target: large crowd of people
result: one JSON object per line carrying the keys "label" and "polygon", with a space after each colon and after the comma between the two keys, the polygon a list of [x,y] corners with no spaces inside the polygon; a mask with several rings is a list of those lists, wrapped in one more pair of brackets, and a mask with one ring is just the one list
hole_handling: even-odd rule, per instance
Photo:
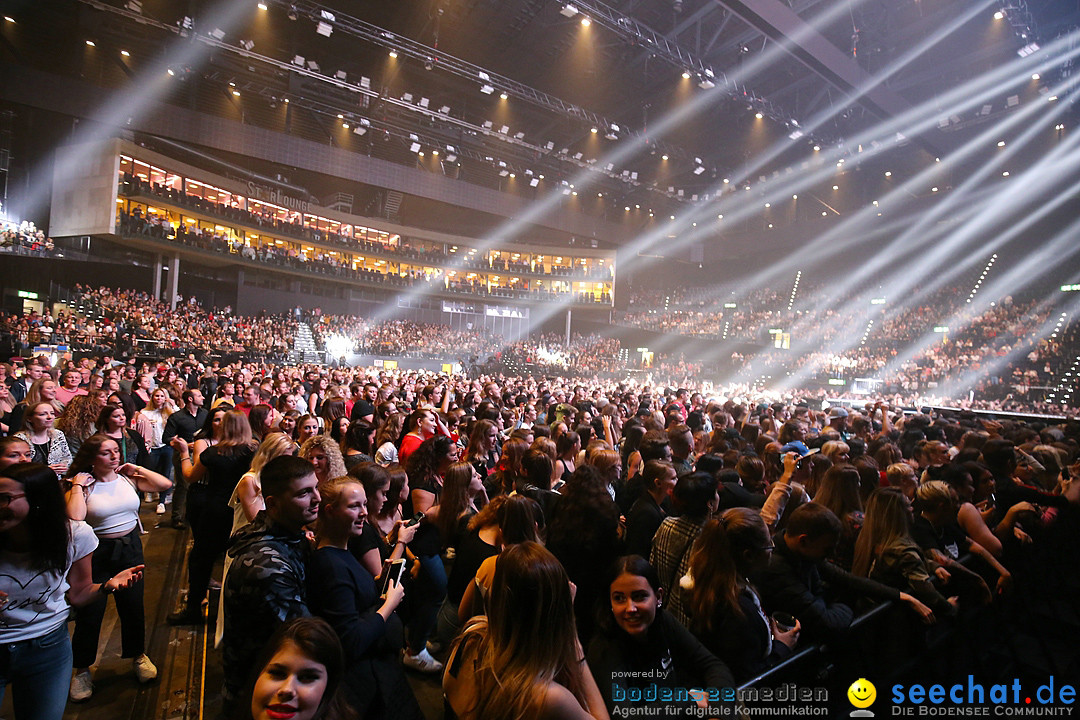
{"label": "large crowd of people", "polygon": [[[0,611],[0,640],[21,652],[19,664],[0,662],[0,681],[14,687],[15,717],[61,717],[64,696],[34,690],[66,686],[72,703],[94,697],[92,666],[115,662],[98,656],[98,636],[109,595],[114,597],[123,637],[121,651],[138,683],[156,679],[155,659],[146,656],[142,574],[180,569],[145,566],[139,529],[141,503],[156,505],[159,532],[191,531],[187,591],[167,620],[178,627],[220,623],[225,712],[290,701],[265,690],[299,662],[330,670],[326,657],[337,657],[334,701],[365,718],[422,718],[405,672],[441,673],[448,704],[458,718],[539,717],[553,703],[573,716],[604,718],[627,710],[626,689],[654,680],[663,688],[706,688],[706,695],[660,703],[682,708],[726,702],[728,691],[813,643],[838,646],[858,612],[891,600],[901,622],[950,627],[967,613],[1011,610],[1014,597],[1068,597],[1078,589],[1063,552],[1080,538],[1080,426],[1076,422],[1010,421],[905,411],[881,402],[821,412],[817,403],[712,397],[700,387],[666,388],[631,380],[577,380],[544,373],[507,377],[264,362],[128,362],[92,352],[69,358],[28,357],[4,368],[0,399],[0,573],[45,581],[10,586]],[[208,617],[204,600],[215,577],[223,584],[220,618]],[[103,308],[135,301],[123,293],[95,293]],[[337,650],[324,657],[311,645],[313,634]],[[64,620],[76,608],[70,651]]]}
{"label": "large crowd of people", "polygon": [[[309,324],[318,351],[355,353],[444,360],[463,364],[493,358],[501,371],[606,377],[644,370],[654,381],[677,385],[697,382],[717,395],[782,397],[808,391],[827,400],[849,395],[856,377],[870,381],[861,390],[905,405],[957,405],[977,409],[1070,414],[1076,412],[1080,395],[1071,395],[1071,369],[1080,352],[1077,324],[1042,302],[1009,298],[979,307],[963,303],[952,287],[915,306],[893,313],[868,303],[852,304],[862,310],[825,309],[817,313],[801,312],[787,316],[788,347],[746,342],[709,363],[688,359],[678,344],[667,344],[648,364],[613,337],[573,334],[569,343],[554,333],[508,340],[478,328],[458,329],[407,320],[309,314],[238,316],[230,308],[207,310],[191,297],[174,310],[140,291],[76,286],[65,310],[0,315],[0,331],[8,336],[16,354],[42,344],[64,344],[81,352],[139,352],[165,358],[192,355],[200,360],[231,355],[281,362],[292,353],[298,323]],[[933,332],[942,317],[950,317],[947,332]],[[777,318],[762,310],[766,327]],[[830,378],[841,379],[841,386],[826,386]]]}

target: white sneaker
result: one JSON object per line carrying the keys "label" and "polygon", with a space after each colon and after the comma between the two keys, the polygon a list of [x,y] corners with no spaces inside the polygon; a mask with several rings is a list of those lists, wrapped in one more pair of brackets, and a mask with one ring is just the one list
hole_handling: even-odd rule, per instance
{"label": "white sneaker", "polygon": [[426,648],[416,655],[410,655],[405,651],[403,658],[403,664],[407,667],[420,672],[427,673],[434,673],[441,672],[444,667],[442,663],[433,658]]}
{"label": "white sneaker", "polygon": [[69,691],[69,699],[73,702],[83,702],[87,700],[92,696],[94,688],[90,672],[87,670],[80,673],[76,673],[72,678]]}
{"label": "white sneaker", "polygon": [[143,497],[144,502],[149,503],[153,502],[154,500],[154,494],[152,493],[144,493],[144,499]]}
{"label": "white sneaker", "polygon": [[133,670],[137,678],[140,683],[147,683],[157,678],[158,671],[156,667],[145,654],[141,655],[133,659]]}
{"label": "white sneaker", "polygon": [[159,502],[156,507],[155,512],[156,515],[162,515],[166,513],[166,507],[164,503]]}

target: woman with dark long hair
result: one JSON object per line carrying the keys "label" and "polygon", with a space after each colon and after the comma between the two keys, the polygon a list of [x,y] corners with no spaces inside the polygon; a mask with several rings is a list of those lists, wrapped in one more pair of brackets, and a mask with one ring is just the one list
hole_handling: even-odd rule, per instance
{"label": "woman with dark long hair", "polygon": [[167,621],[174,625],[202,624],[203,620],[201,605],[207,593],[215,561],[225,553],[233,523],[234,512],[229,503],[230,497],[242,477],[250,468],[255,449],[248,420],[240,409],[229,409],[222,418],[220,440],[200,453],[197,460],[193,460],[186,441],[176,436],[172,443],[180,458],[180,469],[189,485],[187,515],[192,531],[193,543],[188,563],[189,586],[185,608],[169,615]]}
{"label": "woman with dark long hair", "polygon": [[[86,440],[69,468],[70,490],[66,493],[69,518],[87,521],[98,537],[99,545],[92,564],[92,574],[95,582],[102,582],[127,568],[143,565],[143,553],[138,512],[140,503],[139,493],[163,492],[171,488],[171,482],[162,475],[131,463],[122,463],[120,449],[115,439],[99,433]],[[106,597],[102,597],[78,610],[72,642],[76,673],[71,682],[70,697],[76,702],[88,699],[94,691],[89,669],[96,659],[101,625],[106,609]],[[157,670],[145,654],[145,638],[143,584],[139,582],[114,595],[121,625],[122,657],[132,657],[135,674],[140,682],[149,682],[157,676]]]}
{"label": "woman with dark long hair", "polygon": [[129,567],[96,584],[92,578],[92,555],[99,541],[87,523],[68,519],[64,496],[54,471],[46,465],[22,462],[0,469],[0,576],[7,578],[0,614],[0,642],[5,650],[0,659],[0,701],[9,683],[13,690],[12,707],[15,720],[61,720],[65,706],[72,668],[72,648],[66,625],[70,610],[128,587],[142,579],[142,565]]}
{"label": "woman with dark long hair", "polygon": [[143,438],[129,427],[130,419],[122,406],[109,403],[100,411],[96,425],[98,432],[115,440],[120,450],[120,458],[122,463],[131,463],[145,467],[148,465],[149,457]]}
{"label": "woman with dark long hair", "polygon": [[341,688],[345,667],[342,646],[333,628],[322,618],[302,617],[283,624],[275,632],[257,659],[249,691],[243,696],[251,701],[239,703],[232,720],[279,720],[284,717],[300,720],[348,720],[357,716],[348,706]]}
{"label": "woman with dark long hair", "polygon": [[564,564],[571,579],[577,586],[575,601],[578,628],[584,641],[589,638],[595,619],[594,606],[603,593],[602,582],[604,571],[622,553],[622,543],[619,537],[619,510],[607,490],[606,482],[597,469],[589,464],[578,467],[562,490],[562,496],[548,522],[547,548]]}
{"label": "woman with dark long hair", "polygon": [[505,550],[497,564],[487,617],[474,618],[454,643],[443,680],[444,696],[453,716],[462,720],[482,720],[496,718],[607,720],[603,698],[592,676],[577,637],[569,579],[559,561],[539,543],[525,542]]}
{"label": "woman with dark long hair", "polygon": [[[618,558],[612,565],[603,581],[607,592],[607,609],[600,614],[596,634],[589,646],[587,658],[597,685],[613,688],[613,683],[625,687],[639,687],[653,683],[659,687],[676,688],[729,688],[735,684],[729,669],[702,645],[686,628],[663,609],[664,592],[654,568],[641,556],[632,555]],[[610,692],[606,697],[609,712],[634,707],[621,703]],[[683,706],[715,706],[719,702],[691,697]],[[668,707],[672,702],[661,702]]]}
{"label": "woman with dark long hair", "polygon": [[690,570],[683,583],[687,609],[691,619],[690,628],[709,650],[727,664],[739,682],[755,676],[789,655],[796,644],[801,627],[797,620],[792,629],[781,629],[765,615],[757,590],[746,578],[767,565],[773,548],[772,539],[757,510],[739,507],[727,510],[719,517],[708,521],[697,538],[691,555]]}

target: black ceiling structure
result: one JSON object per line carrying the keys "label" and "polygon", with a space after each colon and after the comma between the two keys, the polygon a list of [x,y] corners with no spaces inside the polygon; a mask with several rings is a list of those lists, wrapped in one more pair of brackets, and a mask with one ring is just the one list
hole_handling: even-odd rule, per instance
{"label": "black ceiling structure", "polygon": [[[45,3],[11,2],[14,23],[31,27],[50,41],[35,47],[0,34],[0,55],[5,61],[75,77],[108,91],[135,90],[140,71],[182,44],[201,44],[200,62],[169,69],[175,76],[165,102],[387,158],[508,192],[586,191],[603,200],[597,211],[614,217],[626,207],[666,214],[722,194],[721,180],[751,165],[746,182],[805,167],[818,146],[842,158],[858,154],[877,128],[1012,60],[1032,43],[1046,46],[1080,25],[1080,8],[1075,0],[1007,0],[979,4],[963,0],[616,0],[406,0],[387,2],[352,0],[189,0],[63,0]],[[979,123],[1016,109],[1072,75],[1072,63],[1066,61],[1024,88],[1002,88],[1001,96],[985,102],[991,111],[939,112],[943,120],[897,142],[895,129],[877,139],[897,147],[876,161],[897,171],[944,156],[978,130]],[[937,30],[957,25],[941,42],[920,45]],[[101,57],[88,58],[84,41],[97,42]],[[214,23],[223,15],[232,18],[225,28]]]}

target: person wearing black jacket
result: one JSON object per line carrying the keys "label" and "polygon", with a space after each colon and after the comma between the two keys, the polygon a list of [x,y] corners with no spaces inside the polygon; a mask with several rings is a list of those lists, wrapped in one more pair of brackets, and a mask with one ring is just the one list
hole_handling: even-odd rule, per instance
{"label": "person wearing black jacket", "polygon": [[[179,437],[189,444],[193,444],[195,435],[206,422],[207,412],[203,407],[205,398],[199,389],[188,389],[182,393],[183,408],[169,415],[163,433],[163,443],[168,445],[174,437]],[[181,461],[179,454],[173,454],[174,472],[174,486],[172,500],[171,526],[181,530],[184,526],[184,514],[186,509],[187,485],[180,467]]]}
{"label": "person wearing black jacket", "polygon": [[856,598],[864,596],[879,600],[903,601],[921,616],[924,622],[933,622],[933,612],[913,596],[869,579],[852,575],[827,560],[840,536],[840,521],[829,509],[815,503],[805,503],[792,513],[784,531],[776,536],[774,553],[767,567],[756,573],[751,579],[760,592],[763,603],[772,611],[787,612],[799,620],[804,634],[812,641],[822,641],[846,632],[854,619],[854,612],[849,604],[834,599],[834,593],[841,590]]}
{"label": "person wearing black jacket", "polygon": [[[643,557],[632,555],[618,558],[610,573],[608,604],[598,618],[598,630],[590,643],[586,658],[609,712],[614,715],[617,707],[626,710],[651,705],[657,707],[717,705],[699,697],[680,698],[680,691],[694,690],[717,694],[735,685],[731,671],[682,625],[662,608],[662,593],[656,572]],[[626,691],[632,688],[641,692],[642,700],[633,702]],[[674,696],[668,700],[664,693],[670,693]]]}

